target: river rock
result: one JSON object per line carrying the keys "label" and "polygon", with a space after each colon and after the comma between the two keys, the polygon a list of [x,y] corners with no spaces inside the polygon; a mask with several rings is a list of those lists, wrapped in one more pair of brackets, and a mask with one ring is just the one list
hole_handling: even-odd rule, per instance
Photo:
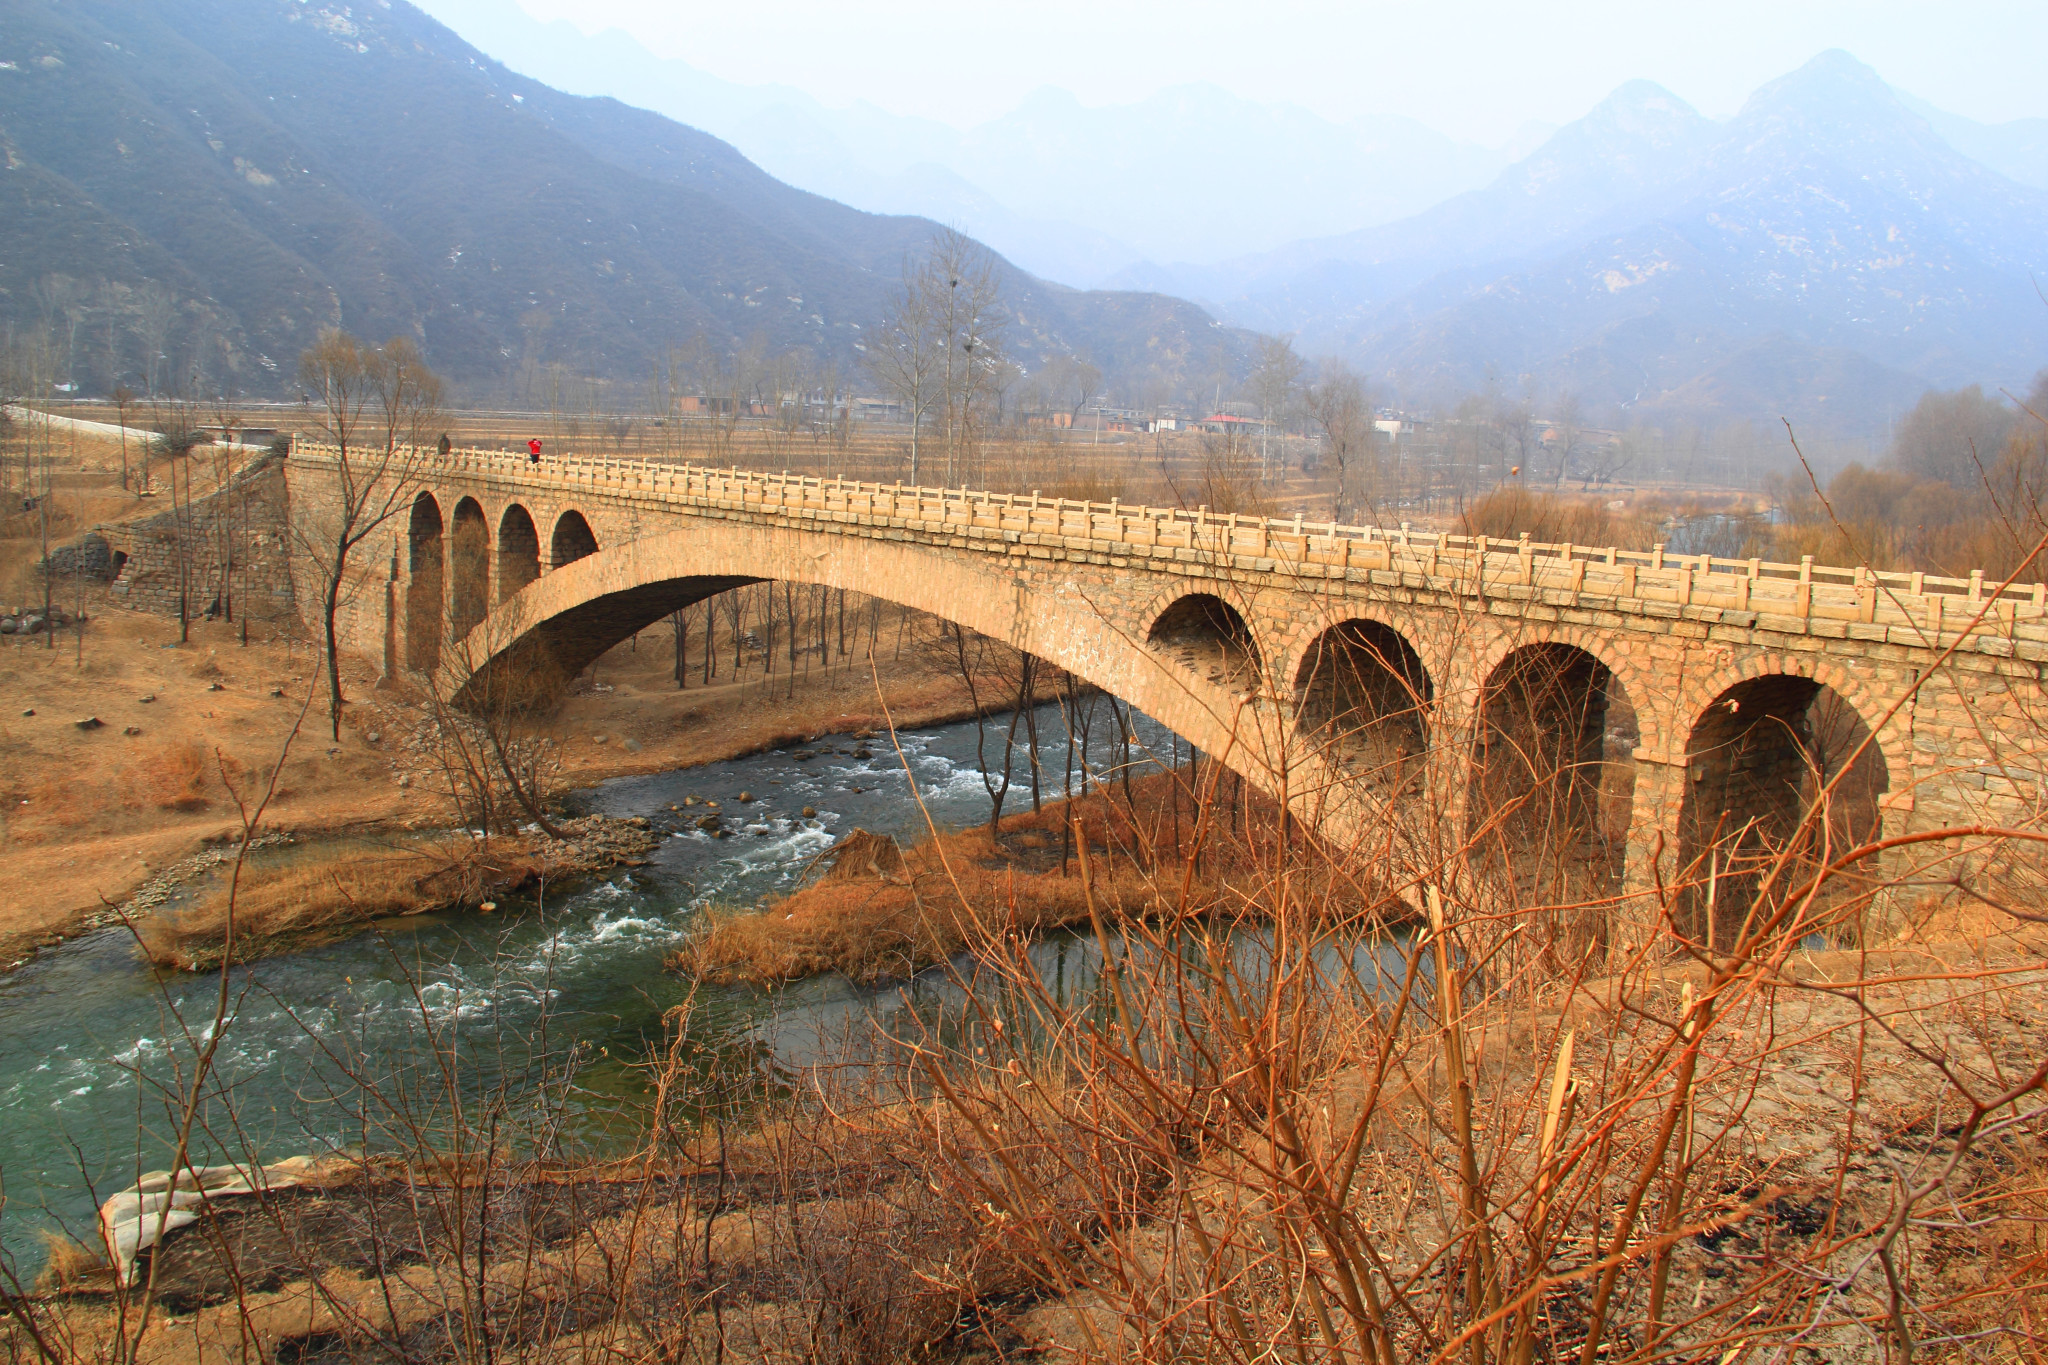
{"label": "river rock", "polygon": [[211,1200],[255,1195],[302,1186],[339,1183],[347,1178],[347,1165],[340,1159],[301,1156],[258,1168],[227,1165],[180,1169],[174,1179],[169,1171],[148,1172],[136,1185],[107,1199],[99,1209],[100,1241],[111,1251],[118,1283],[130,1284],[139,1253],[174,1231],[198,1220],[205,1205]]}
{"label": "river rock", "polygon": [[804,806],[801,811],[802,818],[809,819],[817,818],[817,813],[816,809],[810,806]]}
{"label": "river rock", "polygon": [[740,803],[751,803],[755,799],[751,793],[743,790],[736,798]]}
{"label": "river rock", "polygon": [[641,751],[642,746],[638,740],[629,737],[623,741],[622,747],[629,753],[637,753]]}
{"label": "river rock", "polygon": [[152,704],[156,699],[155,693],[146,694],[138,698],[138,704]]}

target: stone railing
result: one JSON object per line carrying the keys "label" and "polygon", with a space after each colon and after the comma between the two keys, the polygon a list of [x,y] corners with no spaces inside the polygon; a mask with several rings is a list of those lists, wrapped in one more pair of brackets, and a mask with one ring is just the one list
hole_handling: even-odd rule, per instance
{"label": "stone railing", "polygon": [[[418,481],[488,479],[527,488],[661,501],[680,507],[887,527],[920,534],[1063,549],[1137,560],[1173,559],[1316,579],[1386,572],[1485,597],[1608,599],[1649,615],[1700,617],[1708,607],[1760,628],[1925,646],[1950,644],[1981,615],[1971,646],[1978,651],[2048,660],[2048,587],[2038,584],[2003,586],[1975,571],[1967,578],[1772,561],[1490,538],[1420,530],[1248,516],[973,490],[922,487],[640,460],[551,456],[536,466],[519,454],[460,450],[426,454],[411,471]],[[318,462],[335,457],[329,448],[300,442],[293,457]]]}

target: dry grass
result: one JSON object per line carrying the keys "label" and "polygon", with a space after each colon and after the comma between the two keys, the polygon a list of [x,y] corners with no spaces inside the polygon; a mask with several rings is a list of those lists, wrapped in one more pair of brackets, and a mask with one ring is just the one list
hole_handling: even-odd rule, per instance
{"label": "dry grass", "polygon": [[1639,510],[1621,511],[1610,509],[1605,499],[1534,492],[1517,485],[1496,489],[1471,503],[1459,528],[1464,534],[1513,539],[1525,533],[1534,541],[1629,548],[1648,545],[1655,537],[1655,521]]}
{"label": "dry grass", "polygon": [[[907,976],[1006,934],[1030,935],[1088,922],[1091,890],[1095,908],[1114,919],[1159,913],[1183,904],[1204,905],[1217,901],[1231,881],[1249,871],[1257,844],[1272,839],[1275,823],[1270,802],[1254,797],[1239,811],[1245,838],[1208,840],[1196,859],[1195,800],[1184,773],[1153,773],[1130,784],[1128,798],[1120,785],[1005,818],[999,838],[982,827],[930,837],[903,850],[888,838],[856,830],[832,851],[829,871],[812,884],[763,910],[715,913],[701,933],[671,959],[671,969],[714,982],[770,984],[832,971],[868,983]],[[1076,820],[1083,830],[1089,877],[1083,878],[1081,846],[1068,831]]]}
{"label": "dry grass", "polygon": [[[547,868],[528,839],[502,837],[476,843],[460,836],[440,843],[351,847],[342,853],[317,846],[299,853],[288,864],[246,866],[233,902],[236,961],[248,961],[280,950],[301,948],[381,918],[477,904],[493,895],[508,894],[537,880]],[[229,926],[230,893],[225,866],[200,898],[183,909],[162,912],[137,924],[137,933],[150,959],[160,966],[194,971],[219,965]]]}
{"label": "dry grass", "polygon": [[106,1262],[102,1256],[71,1237],[46,1229],[40,1235],[46,1251],[45,1265],[36,1282],[37,1291],[45,1293],[66,1292],[96,1283],[103,1278]]}

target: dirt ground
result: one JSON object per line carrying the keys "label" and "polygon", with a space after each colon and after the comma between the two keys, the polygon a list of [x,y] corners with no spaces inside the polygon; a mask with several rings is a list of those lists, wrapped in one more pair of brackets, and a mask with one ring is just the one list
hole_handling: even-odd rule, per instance
{"label": "dirt ground", "polygon": [[[129,610],[102,583],[60,580],[54,598],[85,622],[50,635],[0,637],[0,969],[99,921],[167,866],[240,833],[242,802],[253,807],[296,726],[264,828],[317,836],[437,825],[451,819],[449,803],[436,787],[426,698],[407,685],[384,682],[366,660],[344,660],[345,721],[339,742],[330,735],[317,651],[296,637],[242,642],[240,624],[196,620],[182,644],[178,622]],[[714,761],[816,734],[882,726],[876,686],[864,658],[801,674],[792,696],[784,672],[765,679],[756,660],[738,683],[726,667],[712,686],[675,687],[672,636],[659,627],[607,654],[541,728],[560,742],[566,786]],[[55,545],[95,525],[161,512],[163,499],[139,499],[119,488],[119,448],[81,440],[67,446],[57,466],[49,539]],[[879,660],[881,691],[899,724],[928,725],[969,713],[961,684],[925,672],[909,651]],[[41,605],[40,515],[16,511],[0,520],[0,608]]]}

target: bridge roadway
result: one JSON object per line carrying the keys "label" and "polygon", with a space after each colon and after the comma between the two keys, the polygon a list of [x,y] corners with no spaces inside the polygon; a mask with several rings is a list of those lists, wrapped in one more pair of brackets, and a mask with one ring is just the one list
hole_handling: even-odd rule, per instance
{"label": "bridge roadway", "polygon": [[[768,579],[846,589],[916,608],[1027,650],[1134,704],[1339,836],[1363,830],[1383,803],[1428,807],[1454,829],[1499,834],[1560,827],[1617,880],[1643,885],[1660,846],[1667,876],[1729,830],[1776,831],[1860,748],[1837,790],[1837,824],[1856,836],[2012,820],[2039,809],[2043,662],[2048,659],[2048,605],[2042,590],[1964,579],[1365,527],[631,461],[549,459],[462,450],[419,461],[416,499],[390,524],[389,553],[360,553],[341,628],[349,645],[393,671],[443,672],[457,687],[514,663],[522,676],[574,677],[607,649],[679,608],[734,586]],[[335,495],[335,452],[300,443],[286,464],[292,518],[326,515]]]}

